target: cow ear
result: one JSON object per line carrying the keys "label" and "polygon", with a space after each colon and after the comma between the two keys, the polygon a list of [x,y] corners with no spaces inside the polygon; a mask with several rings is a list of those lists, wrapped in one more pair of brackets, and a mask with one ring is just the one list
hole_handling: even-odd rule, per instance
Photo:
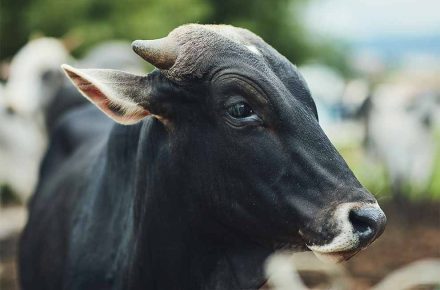
{"label": "cow ear", "polygon": [[108,116],[119,123],[128,125],[136,123],[151,113],[144,107],[148,102],[149,97],[151,90],[148,76],[140,76],[116,70],[98,69],[77,69],[65,64],[62,67],[66,74],[82,94]]}

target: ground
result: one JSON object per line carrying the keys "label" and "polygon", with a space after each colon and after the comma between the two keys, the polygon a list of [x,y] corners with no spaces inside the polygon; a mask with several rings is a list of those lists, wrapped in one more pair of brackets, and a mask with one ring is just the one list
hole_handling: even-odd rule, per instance
{"label": "ground", "polygon": [[401,203],[398,205],[391,203],[384,205],[383,207],[388,219],[387,227],[384,233],[373,245],[350,260],[346,263],[346,267],[351,275],[356,281],[356,285],[353,290],[369,289],[368,287],[378,282],[386,276],[390,272],[411,262],[425,258],[440,258],[440,202],[433,202]]}
{"label": "ground", "polygon": [[[367,289],[381,280],[390,272],[419,259],[428,258],[440,258],[440,201],[426,201],[424,202],[389,202],[382,206],[388,218],[388,225],[383,235],[371,246],[347,262],[343,264],[351,281],[350,290],[362,290]],[[17,285],[15,265],[15,258],[17,247],[18,235],[14,235],[0,241],[0,290],[13,290],[18,289]],[[314,281],[308,281],[314,284],[320,279],[319,275],[309,275],[305,279]],[[435,289],[426,287],[416,289]]]}

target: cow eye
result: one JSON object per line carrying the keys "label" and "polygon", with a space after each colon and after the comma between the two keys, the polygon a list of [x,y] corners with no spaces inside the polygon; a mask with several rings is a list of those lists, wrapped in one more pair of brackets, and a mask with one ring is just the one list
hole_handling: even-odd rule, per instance
{"label": "cow eye", "polygon": [[251,106],[242,96],[238,95],[233,95],[225,102],[224,109],[224,116],[227,123],[232,126],[236,128],[241,127],[246,127],[250,125],[255,125],[257,126],[262,125],[263,121],[257,113]]}
{"label": "cow eye", "polygon": [[245,102],[240,102],[230,105],[231,106],[227,107],[227,111],[229,115],[233,117],[238,119],[245,118],[249,117],[255,114],[253,110],[250,105]]}

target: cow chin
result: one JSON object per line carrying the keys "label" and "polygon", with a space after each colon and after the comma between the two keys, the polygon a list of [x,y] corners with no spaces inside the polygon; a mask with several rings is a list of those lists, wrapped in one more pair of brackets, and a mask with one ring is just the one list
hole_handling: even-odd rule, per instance
{"label": "cow chin", "polygon": [[324,262],[331,263],[338,263],[349,259],[359,252],[362,248],[359,247],[359,240],[356,235],[355,235],[350,232],[346,234],[342,234],[338,236],[329,244],[321,246],[313,245],[307,245],[308,249],[312,251],[318,259]]}
{"label": "cow chin", "polygon": [[345,237],[345,241],[339,244],[337,242],[344,239],[339,235],[331,244],[322,246],[311,246],[307,245],[307,248],[313,252],[318,259],[324,262],[329,263],[338,263],[344,261],[346,261],[355,255],[364,248],[358,246],[360,242],[357,240],[355,235],[350,235],[353,237]]}

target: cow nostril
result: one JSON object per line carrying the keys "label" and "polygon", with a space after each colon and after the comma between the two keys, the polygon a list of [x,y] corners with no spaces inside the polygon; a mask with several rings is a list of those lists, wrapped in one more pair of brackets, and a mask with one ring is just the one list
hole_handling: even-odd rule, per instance
{"label": "cow nostril", "polygon": [[360,245],[365,246],[370,243],[383,232],[386,222],[386,218],[384,212],[380,208],[372,207],[363,207],[359,208],[355,208],[351,209],[349,215],[349,219],[354,229],[354,233],[358,235],[360,240]]}

